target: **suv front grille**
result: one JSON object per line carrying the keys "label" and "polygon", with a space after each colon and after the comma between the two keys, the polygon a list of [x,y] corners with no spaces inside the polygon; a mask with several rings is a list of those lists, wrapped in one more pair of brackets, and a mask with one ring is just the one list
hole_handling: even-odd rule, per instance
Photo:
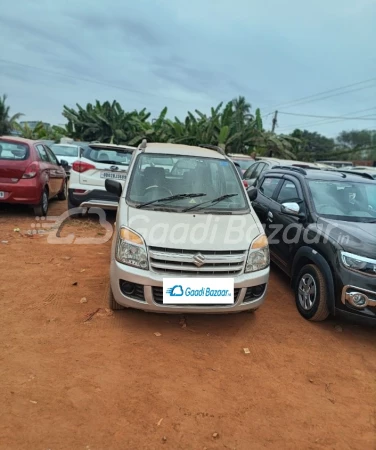
{"label": "suv front grille", "polygon": [[238,275],[242,273],[247,255],[247,251],[240,250],[230,251],[207,251],[176,249],[172,249],[157,247],[149,247],[150,266],[152,271],[163,274],[198,276],[221,276]]}

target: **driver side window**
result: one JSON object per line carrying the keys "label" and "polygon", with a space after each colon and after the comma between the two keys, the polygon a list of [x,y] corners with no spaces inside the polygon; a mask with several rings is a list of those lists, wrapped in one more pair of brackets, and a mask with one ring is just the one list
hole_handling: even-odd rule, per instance
{"label": "driver side window", "polygon": [[277,200],[278,203],[282,204],[292,200],[301,199],[301,197],[298,192],[296,185],[292,181],[286,180],[285,180],[279,193]]}

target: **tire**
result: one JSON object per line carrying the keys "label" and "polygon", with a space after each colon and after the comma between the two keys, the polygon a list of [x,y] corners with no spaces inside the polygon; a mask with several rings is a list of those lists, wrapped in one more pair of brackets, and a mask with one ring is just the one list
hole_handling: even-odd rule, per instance
{"label": "tire", "polygon": [[59,201],[63,201],[67,199],[68,188],[67,181],[68,180],[65,180],[63,186],[62,190],[59,192],[57,197]]}
{"label": "tire", "polygon": [[108,288],[108,294],[107,292],[108,298],[108,305],[111,310],[122,310],[126,308],[116,302],[113,295],[112,290],[110,284]]}
{"label": "tire", "polygon": [[[80,217],[84,217],[85,214],[83,213],[77,212],[79,213],[70,213],[69,218],[71,219]],[[68,197],[68,209],[69,211],[74,209],[77,208],[79,207],[75,205],[69,200],[69,195]]]}
{"label": "tire", "polygon": [[297,277],[295,287],[295,299],[297,308],[299,312],[305,319],[313,321],[323,321],[329,316],[328,301],[328,287],[324,276],[319,268],[313,264],[308,264],[301,269]]}
{"label": "tire", "polygon": [[48,193],[47,189],[44,189],[42,193],[41,199],[39,204],[38,205],[34,207],[34,214],[37,216],[45,216],[47,215],[49,202]]}

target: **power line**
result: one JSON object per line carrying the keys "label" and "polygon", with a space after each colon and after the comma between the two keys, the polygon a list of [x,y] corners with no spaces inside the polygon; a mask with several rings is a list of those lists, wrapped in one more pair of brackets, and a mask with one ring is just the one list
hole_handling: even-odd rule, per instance
{"label": "power line", "polygon": [[187,103],[186,101],[180,100],[175,98],[159,95],[152,92],[146,92],[127,88],[107,82],[88,78],[70,75],[47,69],[25,64],[20,63],[0,58],[0,63],[11,65],[10,64],[29,69],[39,71],[50,74],[56,76],[64,77],[76,80],[80,80],[86,82],[110,87],[132,93],[135,93],[147,96],[151,96],[168,100],[171,100],[176,102]]}
{"label": "power line", "polygon": [[338,116],[342,118],[335,120],[324,120],[304,122],[302,123],[284,126],[281,129],[297,128],[302,127],[310,127],[312,126],[328,124],[342,122],[340,121],[346,120],[347,116],[352,116],[350,115],[371,111],[376,110],[376,107],[371,107],[373,108],[370,108],[354,111],[347,113],[342,116]]}
{"label": "power line", "polygon": [[[337,92],[334,96],[336,95],[340,95],[356,91],[357,89],[338,93],[338,92],[339,91],[363,84],[374,82],[376,81],[376,78],[372,78],[367,80],[361,81],[340,87],[324,91],[318,93],[303,97],[284,103],[274,106],[269,109],[284,108],[292,106],[296,106],[296,103],[302,104],[300,102],[309,103],[304,101],[312,99],[316,97],[320,97],[323,95],[335,92]],[[313,100],[316,101],[331,97],[332,96],[326,97]],[[369,86],[359,89],[359,90],[368,88],[373,86]]]}
{"label": "power line", "polygon": [[294,113],[284,112],[280,111],[279,113],[284,115],[288,115],[302,117],[322,118],[323,119],[331,119],[352,120],[376,120],[376,117],[363,116],[359,117],[354,117],[334,116],[315,115],[300,113]]}

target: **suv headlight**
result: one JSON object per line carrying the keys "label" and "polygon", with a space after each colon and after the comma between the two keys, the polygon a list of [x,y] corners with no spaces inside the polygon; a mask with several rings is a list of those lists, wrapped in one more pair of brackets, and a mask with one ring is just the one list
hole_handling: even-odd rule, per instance
{"label": "suv headlight", "polygon": [[144,241],[142,237],[138,234],[130,229],[125,227],[121,227],[118,235],[116,247],[116,252],[115,257],[118,262],[142,269],[148,270],[148,260],[146,246]]}
{"label": "suv headlight", "polygon": [[376,260],[364,257],[350,253],[341,251],[341,260],[344,266],[349,269],[360,272],[372,275],[376,275]]}
{"label": "suv headlight", "polygon": [[249,250],[247,261],[245,269],[245,273],[258,271],[264,269],[270,265],[270,259],[268,241],[266,235],[262,234],[253,240]]}

